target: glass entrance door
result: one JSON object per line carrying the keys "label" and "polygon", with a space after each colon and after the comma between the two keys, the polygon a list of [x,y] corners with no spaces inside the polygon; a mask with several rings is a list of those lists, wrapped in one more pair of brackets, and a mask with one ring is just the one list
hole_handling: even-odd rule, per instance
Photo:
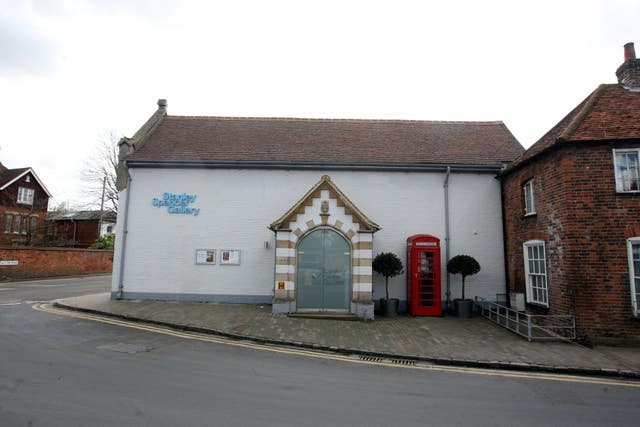
{"label": "glass entrance door", "polygon": [[319,229],[306,235],[298,245],[297,270],[297,309],[313,311],[349,311],[350,284],[350,262],[351,256],[349,244],[341,235],[330,229]]}

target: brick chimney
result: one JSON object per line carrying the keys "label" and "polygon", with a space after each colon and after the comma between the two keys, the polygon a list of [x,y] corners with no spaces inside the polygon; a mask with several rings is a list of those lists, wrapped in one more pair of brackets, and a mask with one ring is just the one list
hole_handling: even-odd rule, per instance
{"label": "brick chimney", "polygon": [[628,89],[640,91],[640,59],[636,58],[634,43],[631,42],[624,45],[624,63],[617,69],[616,74],[619,84],[621,84]]}

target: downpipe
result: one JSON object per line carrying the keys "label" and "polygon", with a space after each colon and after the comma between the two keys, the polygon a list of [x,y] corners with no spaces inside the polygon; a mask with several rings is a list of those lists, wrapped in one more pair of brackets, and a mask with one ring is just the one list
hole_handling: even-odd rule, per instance
{"label": "downpipe", "polygon": [[127,167],[127,191],[125,199],[124,214],[123,224],[122,239],[122,246],[120,260],[119,273],[118,290],[116,294],[116,299],[120,300],[124,298],[124,288],[123,279],[125,260],[126,244],[126,240],[128,232],[128,218],[129,204],[131,188],[132,179],[129,172]]}
{"label": "downpipe", "polygon": [[[450,242],[449,205],[449,181],[451,169],[451,166],[448,165],[446,169],[446,175],[444,183],[444,198],[445,220],[445,260],[446,258],[445,268],[446,270],[446,265],[449,261],[450,257],[450,247],[449,242]],[[450,279],[450,275],[447,271],[446,278],[446,304],[447,310],[451,310],[451,300]]]}

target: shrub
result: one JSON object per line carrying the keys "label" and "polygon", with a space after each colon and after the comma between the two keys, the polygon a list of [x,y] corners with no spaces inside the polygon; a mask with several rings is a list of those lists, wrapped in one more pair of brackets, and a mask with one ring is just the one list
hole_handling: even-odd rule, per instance
{"label": "shrub", "polygon": [[377,272],[385,277],[385,281],[386,299],[389,300],[388,279],[403,273],[403,266],[401,261],[395,253],[388,252],[390,253],[381,253],[377,255],[373,261],[372,266],[373,271]]}
{"label": "shrub", "polygon": [[103,236],[97,241],[90,246],[91,249],[96,249],[113,250],[114,248],[115,238],[115,234],[111,233]]}
{"label": "shrub", "polygon": [[468,255],[457,255],[449,260],[447,264],[447,271],[452,274],[462,274],[462,299],[465,299],[465,279],[467,276],[477,274],[480,270],[480,266],[478,262],[472,257]]}

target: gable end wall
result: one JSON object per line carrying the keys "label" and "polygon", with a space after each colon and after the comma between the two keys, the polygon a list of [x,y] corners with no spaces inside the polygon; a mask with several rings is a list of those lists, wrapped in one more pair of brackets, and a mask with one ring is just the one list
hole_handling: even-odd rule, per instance
{"label": "gable end wall", "polygon": [[[26,234],[10,232],[5,234],[6,226],[6,214],[34,217],[38,217],[37,224],[36,234],[30,237],[31,242],[39,241],[43,238],[45,229],[45,217],[48,206],[48,198],[47,194],[38,183],[33,175],[29,173],[0,192],[0,245],[21,245],[27,242]],[[17,203],[18,191],[19,187],[34,189],[34,204],[30,205]],[[28,175],[30,178],[30,182],[25,182]]]}

